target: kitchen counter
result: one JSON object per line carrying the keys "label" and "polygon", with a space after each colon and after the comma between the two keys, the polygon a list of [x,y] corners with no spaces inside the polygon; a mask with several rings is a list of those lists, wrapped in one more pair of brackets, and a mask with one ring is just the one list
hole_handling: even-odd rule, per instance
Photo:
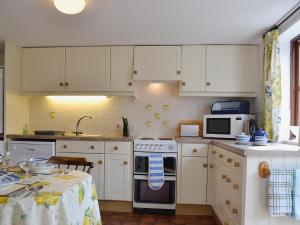
{"label": "kitchen counter", "polygon": [[254,146],[250,144],[248,145],[243,145],[235,144],[234,140],[209,139],[202,138],[196,137],[198,138],[187,138],[183,137],[185,138],[178,138],[176,139],[178,143],[190,143],[195,144],[199,143],[208,144],[212,144],[225,149],[234,153],[238,154],[242,156],[247,156],[256,155],[254,156],[263,155],[285,155],[283,156],[291,155],[300,156],[300,146],[280,143],[270,143],[269,145],[265,146]]}
{"label": "kitchen counter", "polygon": [[5,137],[9,139],[22,140],[54,140],[52,141],[59,140],[69,140],[88,141],[128,141],[130,142],[134,140],[134,137],[111,136],[101,135],[81,135],[77,136],[73,135],[37,135],[31,134],[27,135],[13,134],[9,134]]}
{"label": "kitchen counter", "polygon": [[[205,144],[212,144],[242,156],[257,155],[291,155],[300,156],[300,146],[280,143],[271,143],[266,146],[262,146],[242,145],[235,144],[233,140],[209,139],[198,137],[183,137],[179,138],[175,138],[178,143]],[[9,139],[20,140],[67,140],[92,141],[125,141],[131,142],[136,138],[134,137],[108,136],[104,135],[83,135],[79,136],[71,135],[33,135],[35,134],[27,135],[14,134],[10,134],[5,137]]]}

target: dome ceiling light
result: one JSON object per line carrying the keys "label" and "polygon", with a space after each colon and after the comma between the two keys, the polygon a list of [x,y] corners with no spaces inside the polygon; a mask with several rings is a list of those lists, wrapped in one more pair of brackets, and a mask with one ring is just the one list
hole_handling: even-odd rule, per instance
{"label": "dome ceiling light", "polygon": [[59,11],[65,14],[77,14],[84,10],[84,9],[86,5],[86,1],[84,0],[53,0],[54,4],[58,11]]}

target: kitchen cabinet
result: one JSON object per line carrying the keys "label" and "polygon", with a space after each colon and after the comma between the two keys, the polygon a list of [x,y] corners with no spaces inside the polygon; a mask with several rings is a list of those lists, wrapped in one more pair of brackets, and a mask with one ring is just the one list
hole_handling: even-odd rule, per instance
{"label": "kitchen cabinet", "polygon": [[111,91],[124,92],[133,92],[133,46],[115,46],[111,47],[111,82],[110,87]]}
{"label": "kitchen cabinet", "polygon": [[180,91],[183,92],[203,92],[205,91],[206,83],[206,73],[205,75],[206,69],[206,46],[202,45],[193,45],[189,46],[182,46],[182,79],[180,87]]}
{"label": "kitchen cabinet", "polygon": [[105,199],[108,200],[132,201],[132,159],[131,155],[109,154],[105,154]]}
{"label": "kitchen cabinet", "polygon": [[258,71],[258,52],[256,45],[207,45],[207,51],[206,78],[206,92],[240,93],[255,93],[257,84],[256,83]]}
{"label": "kitchen cabinet", "polygon": [[74,157],[81,157],[86,158],[87,161],[92,162],[93,162],[95,168],[91,169],[91,174],[93,178],[93,180],[95,184],[99,200],[104,200],[105,194],[104,195],[105,188],[104,183],[105,185],[104,176],[105,178],[104,170],[105,172],[104,163],[105,159],[104,158],[104,154],[87,154],[82,152],[82,153],[63,152],[59,152],[55,155],[59,156]]}
{"label": "kitchen cabinet", "polygon": [[187,204],[206,204],[207,180],[207,158],[208,144],[194,144],[182,143],[179,147],[179,165],[177,177],[178,177],[177,181],[178,181],[177,189],[178,203]]}
{"label": "kitchen cabinet", "polygon": [[134,80],[139,80],[158,81],[162,80],[169,81],[174,81],[181,80],[181,46],[134,46]]}
{"label": "kitchen cabinet", "polygon": [[224,224],[243,224],[244,214],[244,209],[245,205],[244,202],[245,197],[244,188],[245,170],[244,166],[245,162],[245,158],[219,147],[212,145],[210,148],[208,156],[209,156],[208,187],[208,202],[213,208],[220,221]]}
{"label": "kitchen cabinet", "polygon": [[98,195],[98,199],[103,200],[105,196],[104,193],[105,189],[104,182],[104,175],[105,177],[104,171],[105,167],[104,146],[104,141],[86,141],[66,140],[56,140],[56,156],[78,157],[82,157],[88,159],[86,160],[94,163],[94,167],[91,171]]}
{"label": "kitchen cabinet", "polygon": [[65,48],[24,48],[22,51],[22,91],[27,92],[57,92],[64,91],[65,77]]}
{"label": "kitchen cabinet", "polygon": [[66,49],[66,80],[65,85],[66,91],[77,92],[87,92],[108,91],[110,87],[110,47],[70,47]]}
{"label": "kitchen cabinet", "polygon": [[181,186],[181,203],[192,204],[206,204],[206,193],[207,171],[207,158],[203,157],[183,157],[182,160]]}

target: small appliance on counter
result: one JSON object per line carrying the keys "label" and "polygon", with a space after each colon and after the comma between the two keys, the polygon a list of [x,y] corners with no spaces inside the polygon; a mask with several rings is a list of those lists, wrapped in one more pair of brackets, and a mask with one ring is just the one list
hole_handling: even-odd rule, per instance
{"label": "small appliance on counter", "polygon": [[199,137],[200,135],[200,125],[194,124],[180,124],[180,136],[183,137]]}
{"label": "small appliance on counter", "polygon": [[211,109],[211,114],[250,114],[250,102],[246,100],[232,100],[228,101],[218,101],[213,103]]}
{"label": "small appliance on counter", "polygon": [[204,115],[203,118],[203,137],[212,138],[231,139],[235,139],[237,135],[238,135],[244,132],[248,123],[248,121],[252,119],[254,120],[256,116],[252,115],[240,114],[219,114],[217,115]]}

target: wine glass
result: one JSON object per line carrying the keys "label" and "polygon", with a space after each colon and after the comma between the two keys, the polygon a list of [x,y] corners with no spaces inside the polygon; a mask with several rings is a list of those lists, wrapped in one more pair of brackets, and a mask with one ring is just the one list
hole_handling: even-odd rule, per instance
{"label": "wine glass", "polygon": [[26,184],[30,184],[29,176],[29,172],[30,170],[33,166],[33,162],[27,159],[28,160],[25,160],[19,161],[18,165],[25,171],[25,180],[21,183]]}

